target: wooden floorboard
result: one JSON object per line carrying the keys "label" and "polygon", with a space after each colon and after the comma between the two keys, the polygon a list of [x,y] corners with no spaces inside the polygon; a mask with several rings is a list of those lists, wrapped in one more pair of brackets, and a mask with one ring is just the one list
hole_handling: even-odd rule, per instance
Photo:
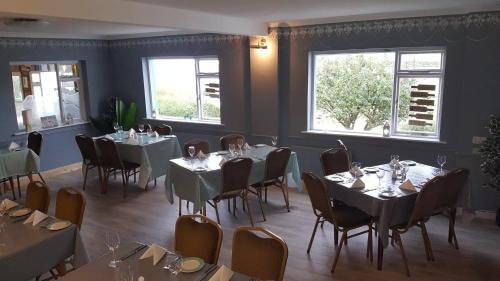
{"label": "wooden floorboard", "polygon": [[[456,229],[461,249],[457,251],[447,243],[447,218],[440,216],[432,218],[428,224],[428,229],[436,261],[427,263],[420,233],[416,228],[403,235],[402,238],[409,261],[412,278],[406,278],[403,262],[397,248],[390,246],[385,250],[383,271],[376,271],[376,260],[372,263],[365,258],[366,244],[366,236],[360,236],[349,240],[349,245],[343,248],[334,276],[330,274],[334,253],[332,225],[325,225],[324,229],[319,228],[310,255],[306,253],[307,245],[314,223],[314,218],[308,197],[305,193],[291,192],[291,213],[286,212],[282,196],[279,190],[269,192],[269,203],[265,205],[267,221],[262,222],[256,199],[251,201],[254,218],[258,225],[267,228],[284,238],[289,248],[289,257],[284,280],[461,280],[500,280],[500,229],[493,221],[477,219],[469,220],[458,219]],[[119,181],[112,181],[107,195],[101,195],[96,180],[89,180],[86,191],[87,205],[81,232],[85,244],[92,260],[107,252],[103,242],[105,230],[114,229],[118,231],[123,240],[161,243],[171,249],[173,242],[175,221],[178,213],[177,201],[172,206],[166,199],[162,179],[159,178],[157,187],[145,192],[134,185],[129,186],[127,198],[122,199],[122,188]],[[221,206],[221,221],[224,235],[220,259],[221,264],[230,265],[232,236],[235,227],[250,224],[246,214],[239,210],[236,218],[227,212],[226,206]],[[69,169],[49,172],[45,177],[51,189],[51,202],[50,213],[53,214],[56,192],[60,187],[69,186],[81,188],[83,180],[81,172]],[[215,220],[215,211],[209,207],[207,215]],[[187,212],[183,203],[183,213]],[[376,256],[376,243],[374,250]]]}

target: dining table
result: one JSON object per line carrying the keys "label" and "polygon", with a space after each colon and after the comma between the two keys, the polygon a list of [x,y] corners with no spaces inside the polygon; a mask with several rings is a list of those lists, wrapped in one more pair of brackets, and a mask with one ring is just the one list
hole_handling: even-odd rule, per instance
{"label": "dining table", "polygon": [[146,133],[131,135],[125,131],[122,133],[115,133],[102,136],[114,140],[117,145],[121,160],[130,162],[140,164],[139,171],[138,186],[144,189],[146,189],[150,181],[161,176],[169,174],[170,165],[169,160],[183,156],[177,136],[173,135],[164,135],[150,136]]}
{"label": "dining table", "polygon": [[[72,256],[72,264],[76,269],[88,262],[89,258],[76,225],[72,224],[63,229],[57,230],[49,230],[46,226],[59,220],[53,217],[49,217],[35,226],[22,223],[30,216],[16,217],[11,217],[9,212],[0,217],[0,281],[29,280],[35,277],[46,273],[60,262]],[[9,210],[10,213],[23,207],[20,205]]]}
{"label": "dining table", "polygon": [[[208,154],[203,157],[184,158],[170,159],[170,173],[166,175],[165,186],[168,201],[173,204],[174,200],[174,194],[183,200],[187,200],[193,203],[193,213],[199,212],[204,207],[205,203],[220,194],[221,182],[221,167],[222,163],[234,157],[229,151],[219,151]],[[253,163],[248,182],[249,185],[262,181],[265,174],[265,168],[266,156],[277,147],[261,144],[242,149],[238,154],[239,157],[247,157],[251,159]],[[286,170],[286,181],[288,187],[293,187],[300,191],[302,187],[300,171],[296,153],[292,151]]]}
{"label": "dining table", "polygon": [[11,150],[7,147],[2,147],[0,150],[0,179],[12,177],[20,175],[26,175],[32,173],[38,173],[40,169],[40,157],[34,152],[30,149],[25,147],[21,147]]}
{"label": "dining table", "polygon": [[[392,178],[392,169],[389,164],[384,164],[376,166],[363,168],[363,176],[356,177],[350,172],[339,173],[325,176],[324,178],[327,184],[331,198],[352,207],[358,208],[375,219],[376,223],[378,238],[378,269],[381,269],[384,248],[388,247],[389,241],[390,227],[399,224],[406,223],[409,219],[413,210],[418,193],[424,184],[434,177],[443,172],[438,168],[408,160],[409,166],[405,181],[409,180],[415,188],[415,191],[399,188],[403,182],[402,177]],[[352,185],[358,177],[365,185],[361,188]],[[380,191],[391,189],[395,191],[391,196],[385,196]],[[385,172],[383,178],[379,179],[376,174],[377,169],[381,169]]]}
{"label": "dining table", "polygon": [[[111,254],[106,254],[95,260],[74,271],[70,272],[58,280],[67,281],[80,281],[84,280],[101,281],[108,281],[113,280],[121,281],[138,280],[142,276],[145,281],[161,280],[192,281],[207,281],[216,273],[217,269],[209,270],[213,267],[218,267],[206,263],[199,271],[189,273],[179,272],[176,276],[165,268],[171,261],[164,256],[156,265],[153,265],[153,258],[139,259],[147,249],[146,245],[140,242],[126,242],[118,248],[115,254],[120,261],[117,267],[113,268],[109,266],[109,262],[113,259]],[[253,279],[240,273],[234,273],[230,281],[252,281]],[[173,254],[169,250],[166,255]],[[128,276],[123,279],[123,275]]]}

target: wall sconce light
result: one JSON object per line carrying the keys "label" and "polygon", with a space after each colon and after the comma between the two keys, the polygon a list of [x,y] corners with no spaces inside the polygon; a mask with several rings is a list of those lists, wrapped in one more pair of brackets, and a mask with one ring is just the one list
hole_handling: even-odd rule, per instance
{"label": "wall sconce light", "polygon": [[251,45],[250,44],[250,48],[259,49],[266,49],[268,48],[266,39],[264,38],[259,39],[256,43],[257,44]]}

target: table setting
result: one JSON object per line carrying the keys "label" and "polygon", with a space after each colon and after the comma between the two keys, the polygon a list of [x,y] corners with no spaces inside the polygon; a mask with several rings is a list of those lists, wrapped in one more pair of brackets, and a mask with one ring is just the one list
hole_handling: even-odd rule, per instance
{"label": "table setting", "polygon": [[40,157],[34,152],[26,147],[25,144],[19,144],[15,142],[11,142],[11,143],[0,148],[0,178],[6,178],[15,176],[20,175],[24,175],[32,173],[38,173],[40,168]]}

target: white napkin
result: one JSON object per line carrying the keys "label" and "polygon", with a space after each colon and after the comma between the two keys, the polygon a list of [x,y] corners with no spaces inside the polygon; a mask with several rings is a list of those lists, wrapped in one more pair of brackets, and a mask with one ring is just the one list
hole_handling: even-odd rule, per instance
{"label": "white napkin", "polygon": [[129,130],[129,137],[133,139],[134,139],[138,136],[137,135],[136,131],[132,128]]}
{"label": "white napkin", "polygon": [[5,206],[5,211],[6,211],[19,205],[15,202],[9,199],[4,199],[2,202],[2,204],[0,206],[1,207]]}
{"label": "white napkin", "polygon": [[251,148],[251,146],[247,143],[245,143],[244,148],[246,150],[250,150]]}
{"label": "white napkin", "polygon": [[222,166],[226,161],[223,157],[219,163],[219,166],[222,167]]}
{"label": "white napkin", "polygon": [[233,271],[228,268],[224,265],[223,264],[209,280],[210,281],[229,281],[231,278],[233,274]]}
{"label": "white napkin", "polygon": [[151,257],[153,257],[153,265],[155,265],[162,259],[166,252],[166,249],[158,245],[153,243],[148,249],[140,258],[141,259],[145,259]]}
{"label": "white napkin", "polygon": [[48,217],[48,215],[44,213],[39,211],[40,210],[35,210],[24,222],[23,224],[27,224],[31,223],[34,227],[35,226],[39,223],[44,220]]}
{"label": "white napkin", "polygon": [[412,182],[408,179],[402,183],[399,187],[401,189],[412,191],[417,191],[415,187]]}
{"label": "white napkin", "polygon": [[349,170],[349,171],[352,175],[356,177],[363,176],[363,173],[360,168],[356,167],[354,167]]}
{"label": "white napkin", "polygon": [[351,188],[364,188],[365,186],[365,184],[362,180],[358,178],[358,179],[355,180],[351,186]]}
{"label": "white napkin", "polygon": [[203,159],[207,156],[201,151],[203,150],[200,150],[197,155],[198,159]]}
{"label": "white napkin", "polygon": [[14,151],[20,147],[17,143],[13,142],[11,142],[8,149],[10,150],[8,151]]}

